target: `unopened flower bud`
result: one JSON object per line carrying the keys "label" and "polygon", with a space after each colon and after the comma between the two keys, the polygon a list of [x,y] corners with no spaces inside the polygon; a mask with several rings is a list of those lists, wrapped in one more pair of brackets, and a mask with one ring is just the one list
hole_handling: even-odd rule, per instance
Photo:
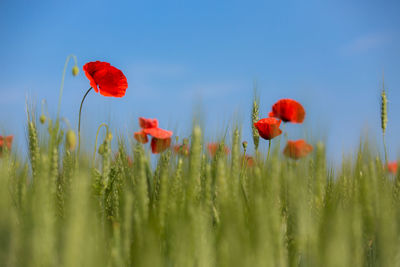
{"label": "unopened flower bud", "polygon": [[72,69],[72,74],[73,76],[77,76],[79,72],[79,68],[75,65]]}
{"label": "unopened flower bud", "polygon": [[101,144],[99,147],[98,152],[101,156],[104,152],[104,144]]}
{"label": "unopened flower bud", "polygon": [[107,138],[110,142],[113,138],[113,136],[111,132],[110,131],[107,135]]}
{"label": "unopened flower bud", "polygon": [[44,124],[45,123],[47,118],[46,117],[46,116],[42,114],[39,119],[41,124]]}
{"label": "unopened flower bud", "polygon": [[76,137],[76,135],[74,131],[72,130],[68,130],[66,134],[66,145],[67,149],[71,151],[75,150],[77,142]]}
{"label": "unopened flower bud", "polygon": [[243,148],[246,149],[247,148],[248,142],[247,141],[243,141],[242,144]]}

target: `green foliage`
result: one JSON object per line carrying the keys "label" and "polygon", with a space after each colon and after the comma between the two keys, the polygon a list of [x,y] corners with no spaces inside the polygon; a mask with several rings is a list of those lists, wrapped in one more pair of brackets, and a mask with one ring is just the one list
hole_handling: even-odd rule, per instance
{"label": "green foliage", "polygon": [[241,161],[240,128],[233,128],[231,155],[225,156],[223,140],[213,159],[205,153],[201,127],[194,126],[191,138],[189,155],[177,155],[168,150],[160,155],[155,166],[142,145],[135,143],[131,148],[121,137],[113,152],[109,136],[103,140],[101,153],[94,162],[84,156],[78,159],[74,151],[65,149],[63,131],[57,122],[46,131],[37,128],[33,114],[29,112],[27,128],[29,151],[28,163],[21,155],[5,154],[0,159],[0,266],[249,266],[398,266],[400,262],[400,178],[387,173],[382,161],[366,143],[361,143],[357,155],[343,160],[342,166],[333,170],[327,162],[324,144],[316,143],[314,153],[307,158],[296,161],[284,158],[275,151],[266,162],[258,157],[252,167]]}

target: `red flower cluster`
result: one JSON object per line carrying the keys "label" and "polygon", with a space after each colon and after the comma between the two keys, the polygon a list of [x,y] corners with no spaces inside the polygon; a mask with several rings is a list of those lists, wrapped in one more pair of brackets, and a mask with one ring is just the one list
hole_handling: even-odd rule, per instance
{"label": "red flower cluster", "polygon": [[389,162],[387,165],[387,169],[390,173],[395,174],[397,174],[398,166],[398,165],[397,161],[392,161],[394,162]]}
{"label": "red flower cluster", "polygon": [[297,123],[301,123],[304,121],[305,115],[305,111],[302,105],[296,101],[291,99],[281,99],[272,106],[272,110],[269,114],[270,117],[275,117],[280,119],[285,122]]}
{"label": "red flower cluster", "polygon": [[4,149],[5,148],[7,148],[8,151],[10,151],[12,146],[13,138],[13,136],[5,136],[7,137],[0,136],[0,155],[1,157]]}
{"label": "red flower cluster", "polygon": [[289,140],[283,152],[285,156],[295,159],[298,159],[307,156],[313,150],[313,146],[307,143],[306,142],[306,141],[302,139],[294,141],[290,140]]}
{"label": "red flower cluster", "polygon": [[[208,151],[211,156],[214,157],[217,152],[220,145],[219,143],[209,143],[207,146]],[[228,155],[230,153],[230,149],[225,145],[224,145],[223,149],[226,155]]]}
{"label": "red flower cluster", "polygon": [[110,63],[104,62],[96,61],[87,63],[83,67],[83,69],[87,78],[89,79],[91,87],[97,92],[100,92],[103,96],[120,97],[124,97],[125,93],[128,86],[127,80],[125,76],[122,71],[110,65]]}
{"label": "red flower cluster", "polygon": [[134,137],[137,141],[143,144],[148,142],[148,135],[152,136],[151,145],[152,153],[160,153],[166,150],[170,146],[171,142],[172,131],[165,130],[158,127],[158,119],[148,119],[140,117],[139,120],[139,124],[142,129],[140,132],[135,132]]}

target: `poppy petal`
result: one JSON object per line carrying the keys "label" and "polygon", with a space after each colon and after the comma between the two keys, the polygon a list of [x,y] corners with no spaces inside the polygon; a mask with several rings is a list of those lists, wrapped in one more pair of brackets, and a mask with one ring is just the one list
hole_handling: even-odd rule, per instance
{"label": "poppy petal", "polygon": [[138,132],[135,132],[134,134],[134,138],[139,142],[143,144],[147,143],[148,141],[148,139],[147,134],[142,131]]}
{"label": "poppy petal", "polygon": [[153,137],[151,141],[151,143],[152,153],[155,154],[160,153],[164,151],[168,148],[170,147],[171,142],[171,138],[161,139],[155,138]]}
{"label": "poppy petal", "polygon": [[292,141],[293,140],[288,140],[287,144],[283,152],[285,156],[295,159],[298,159],[307,156],[313,149],[312,145],[308,144],[305,140],[301,139],[300,140]]}
{"label": "poppy petal", "polygon": [[[214,157],[218,150],[220,145],[219,143],[209,143],[207,146],[208,151],[211,156]],[[230,152],[230,150],[225,144],[223,149],[225,153],[225,155],[228,155]]]}
{"label": "poppy petal", "polygon": [[392,161],[394,162],[389,162],[387,165],[387,169],[389,172],[393,174],[397,174],[398,164],[396,161]]}
{"label": "poppy petal", "polygon": [[270,117],[275,117],[280,119],[285,122],[297,123],[301,123],[304,121],[305,115],[305,111],[302,105],[298,102],[292,99],[282,99],[278,101],[272,106],[272,110],[269,114]]}
{"label": "poppy petal", "polygon": [[280,128],[281,121],[274,118],[264,118],[257,121],[259,122],[254,123],[254,125],[258,131],[260,136],[264,139],[269,140],[270,140],[281,134],[282,132]]}
{"label": "poppy petal", "polygon": [[86,63],[83,67],[86,77],[89,79],[91,87],[97,92],[100,92],[103,96],[112,97],[124,97],[125,93],[128,86],[127,80],[125,76],[122,71],[108,64],[110,63],[97,61],[93,62]]}
{"label": "poppy petal", "polygon": [[144,129],[149,128],[158,128],[158,120],[156,119],[149,119],[141,117],[139,117],[139,126]]}
{"label": "poppy petal", "polygon": [[171,137],[173,133],[174,132],[166,130],[159,128],[147,128],[143,129],[143,132],[152,136],[153,137],[160,139],[166,139]]}

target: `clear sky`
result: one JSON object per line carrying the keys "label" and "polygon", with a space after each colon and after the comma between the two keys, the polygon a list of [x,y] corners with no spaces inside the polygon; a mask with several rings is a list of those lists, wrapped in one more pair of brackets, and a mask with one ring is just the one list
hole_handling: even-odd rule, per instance
{"label": "clear sky", "polygon": [[366,134],[374,141],[381,145],[379,103],[383,69],[389,102],[389,120],[387,134],[390,158],[394,160],[400,151],[400,109],[400,26],[400,1],[340,0],[284,1],[124,1],[36,1],[0,0],[0,129],[3,134],[15,134],[17,147],[22,150],[26,146],[25,131],[25,98],[27,94],[40,106],[41,99],[47,99],[51,115],[56,113],[61,75],[66,56],[72,53],[78,57],[78,64],[81,71],[78,77],[72,77],[69,66],[65,86],[61,112],[76,127],[80,101],[89,84],[81,69],[85,62],[99,60],[108,62],[125,72],[129,86],[124,99],[107,98],[93,92],[88,97],[83,110],[85,137],[95,136],[95,127],[102,122],[110,122],[111,126],[130,137],[137,126],[137,116],[159,118],[161,127],[173,130],[181,137],[189,133],[193,115],[199,106],[202,113],[207,136],[211,139],[223,133],[235,120],[243,124],[243,138],[250,141],[249,121],[254,82],[256,80],[261,101],[261,116],[266,117],[273,103],[281,98],[292,98],[302,102],[307,112],[305,124],[286,127],[290,139],[303,137],[327,141],[329,154],[340,159],[342,152],[349,152],[357,147],[361,135]]}

